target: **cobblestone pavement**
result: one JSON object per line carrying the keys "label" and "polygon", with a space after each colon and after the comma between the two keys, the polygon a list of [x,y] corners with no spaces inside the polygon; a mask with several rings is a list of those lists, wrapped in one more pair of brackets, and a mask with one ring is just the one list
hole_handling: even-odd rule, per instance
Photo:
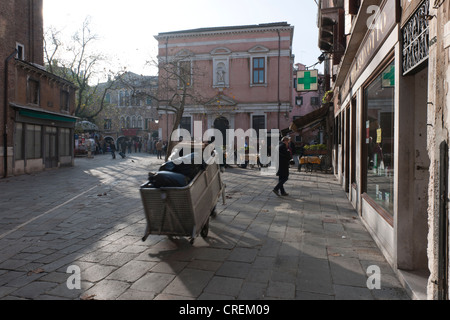
{"label": "cobblestone pavement", "polygon": [[[227,168],[223,176],[226,186],[226,205],[219,200],[217,215],[210,223],[209,236],[204,239],[200,237],[191,245],[189,239],[152,235],[143,243],[146,221],[138,189],[146,180],[148,171],[158,170],[163,161],[146,154],[131,154],[128,158],[112,160],[109,155],[96,156],[92,159],[77,158],[73,167],[0,180],[0,299],[14,299],[183,300],[336,299],[372,300],[377,299],[409,299],[396,276],[384,258],[331,174],[297,172],[293,170],[286,187],[291,196],[278,198],[271,192],[277,177],[261,175],[257,169]],[[369,289],[367,285],[370,275],[367,268],[374,265],[380,268],[381,289]],[[77,290],[78,278],[81,287]]]}

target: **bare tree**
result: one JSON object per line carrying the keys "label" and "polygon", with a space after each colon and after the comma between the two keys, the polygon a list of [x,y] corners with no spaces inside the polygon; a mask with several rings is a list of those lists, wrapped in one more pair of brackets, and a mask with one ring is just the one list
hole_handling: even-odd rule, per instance
{"label": "bare tree", "polygon": [[171,138],[180,125],[183,117],[186,106],[204,105],[209,99],[203,96],[201,88],[196,83],[200,84],[203,82],[200,79],[204,76],[205,72],[196,66],[193,61],[193,54],[185,52],[170,59],[166,58],[160,59],[157,63],[153,62],[148,63],[156,65],[159,71],[158,78],[158,86],[157,91],[152,94],[152,99],[158,102],[157,110],[160,112],[165,112],[167,115],[174,114],[172,126],[169,132],[169,143],[166,158],[170,155],[175,143]]}
{"label": "bare tree", "polygon": [[47,64],[47,70],[55,75],[57,67],[57,63],[56,54],[58,53],[62,43],[60,39],[60,32],[53,27],[49,27],[45,32],[44,37],[44,58]]}
{"label": "bare tree", "polygon": [[[123,71],[113,72],[101,66],[107,62],[106,56],[93,50],[93,44],[98,40],[98,36],[90,31],[90,18],[88,17],[83,21],[81,29],[72,36],[71,41],[68,45],[64,45],[61,39],[61,32],[53,28],[46,29],[44,44],[44,54],[48,70],[72,82],[78,87],[76,98],[75,116],[92,121],[105,107],[105,96],[114,84],[115,79],[119,79]],[[99,77],[106,77],[109,79],[106,85],[99,86]],[[93,84],[96,80],[97,84]],[[99,90],[103,90],[100,94]]]}

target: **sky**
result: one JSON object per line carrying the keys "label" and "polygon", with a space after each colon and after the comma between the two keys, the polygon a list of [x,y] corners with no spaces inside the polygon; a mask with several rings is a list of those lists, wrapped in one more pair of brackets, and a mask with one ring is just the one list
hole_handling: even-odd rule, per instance
{"label": "sky", "polygon": [[[89,16],[91,29],[100,38],[96,43],[98,50],[107,55],[115,65],[125,66],[128,70],[139,74],[150,75],[156,74],[149,67],[145,68],[145,61],[154,59],[157,55],[157,42],[154,38],[158,33],[209,27],[248,25],[277,22],[287,22],[294,27],[293,53],[295,57],[295,63],[301,63],[310,66],[316,63],[321,53],[318,47],[317,11],[317,5],[314,0],[192,0],[188,1],[176,0],[79,0],[72,2],[57,0],[44,0],[44,28],[54,27],[69,39],[76,31],[81,29],[83,21]],[[323,67],[318,64],[318,69],[322,71]]]}

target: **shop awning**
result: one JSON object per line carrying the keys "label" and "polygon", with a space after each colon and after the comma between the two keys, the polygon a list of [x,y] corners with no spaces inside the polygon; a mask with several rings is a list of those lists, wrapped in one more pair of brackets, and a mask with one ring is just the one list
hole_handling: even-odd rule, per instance
{"label": "shop awning", "polygon": [[298,131],[303,129],[304,128],[312,126],[324,120],[328,114],[329,110],[329,107],[330,106],[326,105],[310,113],[303,116],[298,119],[294,120],[289,128],[290,131]]}
{"label": "shop awning", "polygon": [[[373,11],[369,9],[372,5],[377,9],[375,10],[380,10],[380,0],[365,0],[361,2],[361,6],[358,12],[358,16],[353,24],[350,34],[350,38],[347,42],[347,46],[342,60],[340,63],[340,67],[338,73],[335,83],[335,87],[339,87],[343,84],[346,77],[351,67],[354,62],[355,57],[365,36],[368,29],[367,25],[373,15]],[[394,11],[390,14],[396,14]]]}
{"label": "shop awning", "polygon": [[99,129],[97,125],[91,122],[87,121],[79,121],[81,122],[77,122],[76,127],[84,131],[98,131]]}
{"label": "shop awning", "polygon": [[24,106],[19,105],[14,103],[10,103],[11,106],[18,110],[19,114],[20,115],[26,117],[53,121],[66,122],[75,123],[77,119],[77,117],[66,115],[48,111],[36,109]]}

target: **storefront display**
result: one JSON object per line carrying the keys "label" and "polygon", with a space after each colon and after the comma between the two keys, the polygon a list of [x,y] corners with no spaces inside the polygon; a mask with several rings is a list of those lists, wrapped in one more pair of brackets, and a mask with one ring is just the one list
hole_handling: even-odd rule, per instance
{"label": "storefront display", "polygon": [[395,65],[393,60],[364,90],[365,122],[364,124],[366,129],[365,138],[365,145],[367,161],[367,166],[363,173],[366,175],[366,186],[365,191],[374,201],[393,216],[394,184],[394,122],[395,108],[394,104],[395,92]]}

